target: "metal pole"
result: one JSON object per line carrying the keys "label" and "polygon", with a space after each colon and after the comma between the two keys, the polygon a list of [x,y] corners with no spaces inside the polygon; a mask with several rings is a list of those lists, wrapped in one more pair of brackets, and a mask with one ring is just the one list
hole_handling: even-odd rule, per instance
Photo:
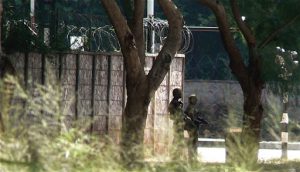
{"label": "metal pole", "polygon": [[288,156],[287,150],[288,146],[288,126],[289,120],[287,111],[288,101],[288,94],[286,90],[283,95],[283,103],[284,107],[283,112],[282,119],[280,123],[281,123],[281,134],[282,150],[282,154],[281,159],[283,160],[287,160]]}
{"label": "metal pole", "polygon": [[150,16],[154,16],[154,0],[147,0],[147,16],[149,17]]}
{"label": "metal pole", "polygon": [[34,31],[35,16],[35,0],[30,0],[30,13],[31,23],[31,27]]}
{"label": "metal pole", "polygon": [[149,38],[149,42],[148,46],[150,51],[150,53],[154,53],[155,51],[155,34],[153,26],[154,20],[154,0],[147,0],[147,16],[149,20],[150,18],[150,26],[148,26],[149,31],[148,34]]}

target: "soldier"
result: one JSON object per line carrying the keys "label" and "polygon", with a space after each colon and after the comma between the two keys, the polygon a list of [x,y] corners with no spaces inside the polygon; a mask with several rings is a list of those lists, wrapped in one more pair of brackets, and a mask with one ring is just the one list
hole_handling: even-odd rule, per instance
{"label": "soldier", "polygon": [[183,108],[183,104],[181,100],[182,96],[182,92],[179,88],[175,88],[173,91],[173,98],[171,102],[169,103],[168,110],[169,111],[171,120],[173,120],[173,130],[174,136],[173,143],[173,147],[171,151],[171,157],[173,160],[177,160],[180,159],[181,156],[184,155],[184,146],[185,148],[184,139],[184,116],[182,108]]}
{"label": "soldier", "polygon": [[189,125],[191,126],[185,128],[188,128],[189,139],[188,140],[188,153],[189,161],[192,162],[197,159],[197,150],[198,132],[198,127],[196,122],[195,122],[197,119],[198,111],[196,107],[197,102],[197,98],[195,94],[193,94],[189,96],[189,103],[185,111],[185,113],[194,123],[194,125]]}

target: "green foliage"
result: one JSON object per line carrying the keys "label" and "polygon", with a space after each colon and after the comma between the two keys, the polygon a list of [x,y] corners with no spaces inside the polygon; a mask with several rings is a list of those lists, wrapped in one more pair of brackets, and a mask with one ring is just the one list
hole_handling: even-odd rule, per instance
{"label": "green foliage", "polygon": [[[258,48],[258,52],[261,56],[263,78],[267,81],[275,81],[277,80],[278,66],[274,64],[276,52],[276,47],[279,46],[288,50],[299,51],[299,36],[300,18],[295,4],[299,3],[295,0],[279,1],[281,0],[268,0],[260,1],[245,0],[241,1],[237,1],[240,9],[241,15],[246,17],[245,23],[248,25],[255,37],[257,45],[261,44],[270,37],[271,38],[264,46]],[[176,2],[182,10],[187,23],[197,23],[197,25],[216,26],[215,20],[211,11],[204,7],[198,2],[201,5],[191,4],[197,1],[190,1],[188,2],[184,1]],[[237,24],[234,20],[231,10],[229,0],[219,0],[225,7],[227,13],[227,17],[232,28],[237,28]],[[236,40],[238,45],[245,60],[248,61],[248,52],[245,40],[237,38]],[[300,78],[291,80],[299,82]],[[270,36],[274,33],[275,36]],[[200,17],[200,18],[194,16],[196,15]]]}
{"label": "green foliage", "polygon": [[[86,131],[90,123],[75,122],[73,127],[68,126],[65,118],[67,114],[60,106],[61,96],[61,87],[51,79],[47,80],[48,85],[36,85],[34,90],[25,90],[16,78],[10,76],[0,81],[0,93],[2,94],[5,89],[4,82],[14,85],[14,96],[12,105],[5,104],[9,110],[9,117],[5,121],[6,133],[0,133],[0,171],[8,172],[13,171],[27,172],[42,171],[80,171],[101,172],[110,171],[153,172],[176,171],[180,172],[199,171],[207,172],[228,171],[242,172],[249,168],[243,164],[234,163],[232,164],[210,164],[198,163],[192,164],[185,161],[171,162],[162,162],[154,157],[152,161],[143,161],[141,166],[130,170],[124,169],[120,162],[119,153],[119,146],[114,143],[108,138],[99,137],[98,135],[92,135]],[[264,168],[271,169],[285,169],[282,167],[297,167],[295,161],[281,166],[275,164],[267,165],[261,164],[256,169],[257,172],[264,171]],[[3,114],[3,95],[1,98],[1,114]]]}
{"label": "green foliage", "polygon": [[[272,38],[266,44],[258,49],[260,55],[262,59],[263,72],[263,76],[266,80],[270,81],[270,80],[274,81],[278,80],[278,76],[279,68],[277,64],[275,64],[276,47],[278,46],[283,48],[287,50],[295,51],[299,51],[299,34],[300,33],[295,30],[299,30],[300,24],[300,20],[297,8],[295,5],[298,2],[294,0],[280,1],[276,0],[256,1],[245,0],[238,2],[241,9],[241,15],[246,17],[245,21],[252,30],[257,42],[257,46],[264,42],[268,38]],[[293,80],[299,82],[300,78],[295,79],[295,76]],[[274,37],[270,36],[274,33]]]}

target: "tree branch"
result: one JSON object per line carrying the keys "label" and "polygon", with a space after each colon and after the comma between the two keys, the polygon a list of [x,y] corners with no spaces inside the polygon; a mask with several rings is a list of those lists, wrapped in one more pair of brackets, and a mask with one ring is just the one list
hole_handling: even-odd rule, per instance
{"label": "tree branch", "polygon": [[128,25],[126,20],[121,12],[121,11],[118,5],[115,0],[101,0],[104,7],[108,15],[117,35],[118,39],[120,43],[122,53],[124,57],[124,63],[126,71],[127,77],[130,81],[136,81],[137,83],[137,78],[141,76],[141,73],[144,73],[143,67],[140,62],[139,59],[138,49],[137,49],[134,35],[132,34],[131,30]]}
{"label": "tree branch", "polygon": [[238,26],[246,40],[249,46],[250,45],[255,45],[256,41],[255,38],[252,34],[250,29],[249,28],[242,19],[241,16],[239,8],[236,0],[230,0],[231,7],[233,14],[235,20]]}
{"label": "tree branch", "polygon": [[122,5],[124,8],[125,15],[127,20],[128,20],[128,24],[134,36],[138,50],[140,62],[143,67],[145,63],[145,45],[143,27],[143,22],[145,7],[145,0],[122,0]]}
{"label": "tree branch", "polygon": [[[237,1],[238,0],[230,0],[231,7],[234,18],[238,26],[244,37],[247,42],[249,55],[248,75],[253,76],[251,77],[261,78],[260,75],[261,72],[260,67],[260,60],[258,59],[259,57],[256,50],[256,39],[249,27],[246,24],[242,19]],[[260,84],[259,82],[258,86]]]}
{"label": "tree branch", "polygon": [[231,69],[233,74],[237,77],[237,79],[242,87],[243,90],[247,88],[243,88],[243,86],[247,85],[248,73],[245,65],[243,61],[242,56],[237,47],[234,39],[230,30],[230,28],[226,17],[226,13],[224,7],[219,1],[215,0],[199,0],[202,4],[208,7],[212,10],[215,15],[217,21],[224,46],[229,55],[230,60],[230,64],[229,65]]}
{"label": "tree branch", "polygon": [[296,15],[284,24],[277,28],[264,39],[258,46],[258,48],[263,48],[275,38],[279,33],[292,24],[300,17],[300,14],[298,14]]}
{"label": "tree branch", "polygon": [[169,71],[170,65],[175,55],[180,47],[182,36],[183,22],[183,18],[181,14],[173,2],[169,0],[158,0],[158,2],[166,17],[168,21],[169,26],[168,29],[169,29],[166,41],[158,55],[148,75],[148,78],[150,86],[149,87],[152,91],[157,89],[167,73]]}
{"label": "tree branch", "polygon": [[144,66],[145,62],[145,46],[144,29],[143,22],[145,7],[145,0],[134,0],[134,12],[132,24],[131,30],[135,36],[135,38],[137,45],[139,55],[142,66]]}

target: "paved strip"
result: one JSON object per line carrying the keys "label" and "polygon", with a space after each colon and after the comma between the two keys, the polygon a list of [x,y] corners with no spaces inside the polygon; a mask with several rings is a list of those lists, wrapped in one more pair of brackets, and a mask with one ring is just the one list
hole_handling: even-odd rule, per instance
{"label": "paved strip", "polygon": [[[225,163],[226,159],[226,153],[225,148],[202,147],[201,147],[198,147],[197,151],[199,156],[199,160],[202,162],[219,163]],[[258,158],[258,160],[262,162],[267,161],[278,159],[282,158],[281,157],[281,153],[282,153],[280,149],[259,149]],[[288,150],[288,160],[300,160],[300,150]]]}
{"label": "paved strip", "polygon": [[[198,147],[225,147],[225,139],[206,138],[205,138],[198,138]],[[281,141],[261,141],[260,144],[260,148],[263,149],[280,149],[280,151],[282,147],[281,143],[282,145]],[[288,142],[288,150],[300,150],[300,142]]]}

